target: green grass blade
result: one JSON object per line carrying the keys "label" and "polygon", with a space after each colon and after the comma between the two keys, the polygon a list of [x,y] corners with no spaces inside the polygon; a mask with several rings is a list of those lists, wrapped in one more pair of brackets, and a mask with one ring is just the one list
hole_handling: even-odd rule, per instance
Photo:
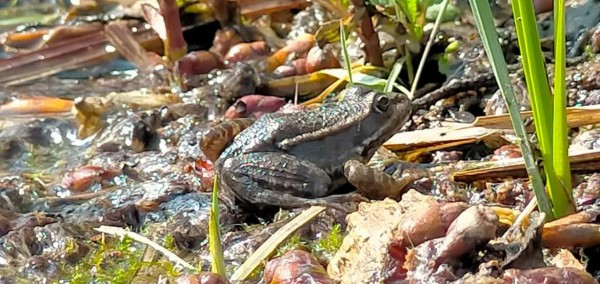
{"label": "green grass blade", "polygon": [[560,190],[554,190],[549,192],[552,200],[562,200],[565,202],[555,203],[554,214],[556,218],[560,218],[575,212],[576,208],[572,196],[572,188],[570,164],[568,153],[568,128],[566,114],[566,103],[567,99],[566,92],[566,67],[565,6],[565,0],[554,0],[554,34],[555,46],[554,95],[553,145],[553,152],[554,158],[553,163],[554,169],[561,185]]}
{"label": "green grass blade", "polygon": [[489,59],[498,84],[507,105],[513,128],[519,139],[519,145],[522,152],[527,172],[532,183],[539,208],[549,216],[552,216],[552,206],[545,190],[544,184],[528,139],[526,130],[521,119],[519,106],[510,81],[507,67],[499,42],[493,19],[492,12],[488,1],[476,0],[469,0],[484,47]]}
{"label": "green grass blade", "polygon": [[224,262],[223,251],[221,245],[221,236],[219,222],[219,211],[218,188],[218,182],[216,174],[214,180],[212,196],[212,202],[210,211],[209,222],[209,249],[211,256],[212,260],[211,271],[222,276],[226,278],[226,274]]}
{"label": "green grass blade", "polygon": [[404,47],[405,53],[404,58],[406,58],[406,65],[408,76],[408,80],[410,85],[411,84],[412,85],[415,79],[415,73],[414,68],[412,62],[412,57],[410,49],[407,44],[406,46],[405,44],[405,49]]}
{"label": "green grass blade", "polygon": [[346,67],[348,74],[348,79],[350,83],[350,86],[355,84],[354,83],[352,76],[352,71],[350,59],[349,54],[347,48],[347,43],[346,34],[344,28],[343,23],[340,19],[340,41]]}
{"label": "green grass blade", "polygon": [[[553,109],[550,88],[547,77],[544,59],[541,49],[538,33],[536,17],[532,1],[515,1],[512,6],[519,46],[521,50],[522,61],[531,103],[535,124],[537,134],[543,155],[551,153],[552,145],[552,117]],[[544,157],[545,162],[549,162],[545,155]]]}
{"label": "green grass blade", "polygon": [[404,6],[404,11],[408,19],[411,24],[415,24],[417,19],[418,13],[418,7],[419,1],[417,0],[404,0],[400,1],[396,0],[396,2],[399,2],[401,7]]}
{"label": "green grass blade", "polygon": [[[535,123],[536,130],[543,159],[549,195],[553,206],[553,218],[574,212],[572,197],[568,194],[571,190],[568,180],[561,180],[557,174],[555,166],[559,163],[555,162],[554,143],[554,113],[557,107],[553,105],[553,98],[547,78],[543,55],[542,54],[534,9],[531,1],[517,1],[512,5],[519,44],[523,60],[523,65]],[[566,157],[567,146],[565,140],[566,136],[566,128],[559,131],[565,131],[558,135],[565,135],[558,142],[561,149],[557,154],[562,156],[559,162],[563,165],[559,165],[563,177],[568,161]],[[561,124],[566,127],[566,121],[562,120]],[[566,102],[558,104],[564,106]],[[566,111],[564,107],[559,111]]]}
{"label": "green grass blade", "polygon": [[403,57],[399,59],[398,59],[393,66],[391,71],[388,77],[384,90],[386,92],[392,92],[394,88],[394,85],[398,77],[401,72],[405,62],[405,58]]}
{"label": "green grass blade", "polygon": [[403,12],[402,10],[400,1],[394,1],[394,5],[396,17],[399,22],[402,18],[402,14]]}
{"label": "green grass blade", "polygon": [[426,60],[434,41],[436,37],[437,32],[441,23],[442,18],[449,1],[450,0],[443,0],[435,22],[422,56],[416,73],[414,81],[412,82],[409,99],[413,99],[421,74],[423,71]]}

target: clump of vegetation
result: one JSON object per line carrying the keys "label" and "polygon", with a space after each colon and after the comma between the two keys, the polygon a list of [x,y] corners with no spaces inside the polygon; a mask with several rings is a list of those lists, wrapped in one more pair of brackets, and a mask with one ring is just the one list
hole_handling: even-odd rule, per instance
{"label": "clump of vegetation", "polygon": [[176,249],[175,239],[173,235],[169,233],[169,234],[166,235],[163,243],[163,247],[164,247],[169,250],[174,251],[172,250]]}
{"label": "clump of vegetation", "polygon": [[[515,132],[519,137],[519,142],[530,178],[532,182],[538,206],[550,220],[574,213],[576,209],[572,196],[572,188],[567,136],[565,70],[566,62],[564,1],[556,0],[554,6],[557,7],[554,13],[555,25],[554,35],[555,41],[555,55],[556,59],[554,88],[552,93],[547,75],[538,35],[536,16],[531,1],[519,1],[512,3],[512,9],[519,46],[522,57],[523,68],[532,109],[541,157],[536,156],[528,139],[508,76],[508,71],[498,43],[498,38],[492,22],[490,3],[471,0],[471,6],[488,56],[492,65],[498,84],[507,104]],[[546,178],[546,185],[542,180],[540,172],[537,166],[538,161],[542,161]]]}
{"label": "clump of vegetation", "polygon": [[[274,253],[273,257],[279,257],[291,250],[298,249],[304,249],[310,253],[318,259],[324,260],[327,262],[339,249],[342,243],[343,235],[340,225],[336,224],[331,229],[331,231],[323,233],[323,237],[315,240],[304,240],[297,234],[291,236],[283,243],[279,247]],[[262,276],[265,268],[264,263],[255,268],[251,274],[245,279],[260,279]]]}
{"label": "clump of vegetation", "polygon": [[[377,5],[383,9],[382,13],[386,15],[389,21],[381,24],[379,28],[397,38],[397,43],[404,42],[403,46],[399,48],[402,55],[401,59],[406,65],[409,78],[409,84],[413,85],[411,93],[414,93],[418,82],[419,75],[415,74],[414,68],[412,65],[412,56],[421,53],[421,42],[423,38],[425,25],[429,22],[437,21],[436,26],[441,22],[451,21],[460,15],[460,10],[453,5],[448,3],[448,1],[434,0],[369,0],[370,4]],[[397,24],[405,27],[405,34],[398,34],[395,32]],[[427,47],[420,64],[423,65],[427,57],[429,51]],[[434,28],[434,35],[437,28]],[[436,21],[439,16],[440,20]],[[424,68],[421,65],[420,69]]]}
{"label": "clump of vegetation", "polygon": [[338,251],[341,246],[343,239],[343,233],[341,232],[341,228],[339,224],[337,224],[332,227],[331,231],[322,238],[316,241],[313,251],[315,254],[323,256],[329,259]]}
{"label": "clump of vegetation", "polygon": [[322,238],[315,240],[303,240],[297,235],[292,236],[284,243],[280,246],[275,255],[275,256],[279,256],[290,250],[300,248],[305,248],[313,255],[318,258],[325,259],[330,259],[339,249],[342,243],[343,237],[340,225],[336,223],[329,232],[324,232]]}
{"label": "clump of vegetation", "polygon": [[282,255],[291,250],[301,248],[308,248],[307,243],[307,242],[302,240],[298,235],[294,235],[290,237],[283,243],[282,243],[276,251],[273,257],[277,257]]}
{"label": "clump of vegetation", "polygon": [[[165,276],[172,278],[179,276],[180,272],[171,262],[164,260],[150,262],[142,261],[143,245],[136,243],[130,237],[116,238],[106,238],[102,237],[96,245],[90,240],[90,246],[97,246],[87,256],[82,259],[75,265],[63,264],[63,270],[68,277],[65,282],[74,284],[83,283],[131,283],[138,275],[141,270],[145,268],[152,268],[152,273]],[[67,251],[77,250],[75,242],[70,242],[67,246]]]}

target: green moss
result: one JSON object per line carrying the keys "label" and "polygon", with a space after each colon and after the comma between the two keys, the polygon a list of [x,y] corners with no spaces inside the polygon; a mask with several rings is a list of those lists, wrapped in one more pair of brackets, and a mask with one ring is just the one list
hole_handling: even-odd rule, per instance
{"label": "green moss", "polygon": [[[174,278],[182,274],[172,263],[167,260],[163,259],[151,262],[142,261],[142,255],[144,250],[144,246],[127,237],[123,238],[111,238],[101,239],[99,243],[94,243],[89,240],[89,245],[95,248],[75,265],[63,264],[63,269],[65,277],[61,283],[81,284],[93,282],[98,283],[132,283],[138,274],[143,270],[152,274],[153,278],[162,275],[170,278]],[[68,242],[66,251],[76,249],[77,244],[73,242]]]}
{"label": "green moss", "polygon": [[78,250],[79,246],[76,241],[75,239],[70,238],[66,240],[65,251],[67,255],[70,254],[76,253]]}
{"label": "green moss", "polygon": [[335,254],[339,249],[342,243],[343,239],[343,234],[341,233],[341,229],[339,224],[335,224],[329,233],[322,238],[316,242],[315,248],[326,253],[326,254],[331,256]]}
{"label": "green moss", "polygon": [[300,248],[306,248],[310,253],[318,258],[329,259],[339,250],[343,240],[343,234],[340,226],[337,224],[332,227],[330,232],[324,233],[322,238],[315,240],[303,240],[297,235],[292,236],[279,247],[275,254],[275,257],[283,255],[287,251]]}
{"label": "green moss", "polygon": [[174,236],[172,234],[168,233],[167,234],[165,237],[163,245],[166,249],[171,250],[175,249],[176,248]]}
{"label": "green moss", "polygon": [[247,278],[248,281],[260,281],[260,279],[262,279],[264,272],[265,267],[264,264],[260,264],[262,265],[259,265],[254,269],[252,273],[251,272]]}
{"label": "green moss", "polygon": [[284,254],[288,251],[299,248],[299,247],[306,246],[306,242],[301,239],[298,235],[293,235],[280,245],[275,254],[274,257],[276,257],[280,256]]}

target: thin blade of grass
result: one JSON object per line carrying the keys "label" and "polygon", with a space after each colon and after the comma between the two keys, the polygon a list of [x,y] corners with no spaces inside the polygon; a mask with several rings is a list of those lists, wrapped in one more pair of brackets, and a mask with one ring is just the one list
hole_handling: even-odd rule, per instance
{"label": "thin blade of grass", "polygon": [[196,268],[172,252],[160,245],[156,243],[144,236],[127,230],[123,228],[118,227],[101,225],[100,227],[93,229],[99,232],[122,237],[126,236],[138,242],[145,244],[162,253],[168,260],[189,270],[193,272],[197,272]]}
{"label": "thin blade of grass", "polygon": [[405,45],[404,51],[405,49],[405,55],[406,61],[408,77],[409,84],[413,84],[415,80],[415,74],[414,67],[412,63],[412,57],[410,49],[408,46],[409,45]]}
{"label": "thin blade of grass", "polygon": [[218,181],[215,175],[214,180],[212,196],[212,202],[209,217],[209,248],[212,260],[211,271],[222,276],[226,278],[226,274],[224,262],[223,251],[221,245],[221,236],[219,222]]}
{"label": "thin blade of grass", "polygon": [[394,84],[396,81],[398,77],[401,72],[405,62],[405,57],[401,57],[403,58],[398,59],[393,66],[391,71],[388,77],[384,90],[386,92],[392,92],[394,88]]}
{"label": "thin blade of grass", "polygon": [[435,22],[422,56],[413,82],[412,82],[409,99],[413,100],[414,96],[422,71],[423,73],[424,66],[436,36],[439,26],[441,23],[442,17],[445,10],[449,1],[447,0],[443,0],[441,4],[441,8],[439,11]]}
{"label": "thin blade of grass", "polygon": [[565,186],[561,181],[556,174],[553,149],[553,117],[554,109],[552,97],[546,71],[544,59],[541,49],[535,12],[532,1],[517,1],[512,4],[513,13],[519,46],[522,55],[523,67],[532,108],[537,136],[544,164],[544,169],[547,179],[548,192],[553,208],[552,214],[546,215],[548,219],[556,218],[554,211],[561,212],[568,212],[570,207],[568,203],[569,198],[564,199]]}
{"label": "thin blade of grass", "polygon": [[554,190],[549,192],[550,196],[552,200],[562,200],[565,202],[555,203],[554,214],[556,218],[560,218],[575,212],[576,210],[572,195],[572,191],[571,172],[568,153],[568,129],[566,113],[566,59],[565,12],[565,0],[554,0],[554,35],[555,45],[554,94],[553,147],[552,151],[554,155],[553,165],[557,176],[560,181],[560,190]]}
{"label": "thin blade of grass", "polygon": [[521,119],[520,109],[509,78],[508,69],[500,46],[498,37],[493,20],[492,12],[488,1],[469,0],[475,19],[477,27],[481,35],[485,50],[490,62],[501,92],[506,102],[514,131],[519,138],[519,145],[522,152],[527,171],[532,184],[539,208],[549,216],[552,214],[552,206],[545,190],[544,184],[530,145],[525,127]]}
{"label": "thin blade of grass", "polygon": [[350,86],[354,85],[354,82],[352,76],[352,71],[350,59],[349,54],[347,48],[347,43],[346,34],[344,28],[343,21],[340,20],[340,37],[341,47],[343,52],[344,60],[348,74],[348,78],[350,83]]}
{"label": "thin blade of grass", "polygon": [[548,153],[552,148],[552,131],[551,124],[553,111],[550,88],[547,77],[544,60],[538,35],[536,18],[532,1],[515,1],[512,6],[519,46],[521,51],[524,72],[531,101],[532,110],[534,114],[534,119],[541,150]]}

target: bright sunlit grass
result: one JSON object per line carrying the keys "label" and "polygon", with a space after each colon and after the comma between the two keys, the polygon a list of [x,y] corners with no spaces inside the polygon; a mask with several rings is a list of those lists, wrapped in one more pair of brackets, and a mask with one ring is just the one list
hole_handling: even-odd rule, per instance
{"label": "bright sunlit grass", "polygon": [[575,208],[572,198],[572,192],[568,152],[566,117],[566,100],[564,80],[565,59],[564,8],[564,2],[556,4],[555,18],[563,19],[555,23],[555,45],[560,46],[556,51],[557,61],[555,67],[555,77],[559,83],[554,86],[563,90],[556,89],[553,97],[548,80],[544,58],[542,53],[538,34],[536,17],[532,1],[515,1],[512,5],[519,45],[521,52],[524,71],[535,123],[535,127],[544,164],[544,170],[546,175],[548,192],[553,205],[552,209],[554,218],[559,218],[574,212]]}
{"label": "bright sunlit grass", "polygon": [[555,24],[554,28],[555,48],[554,87],[554,107],[553,134],[552,141],[554,142],[552,151],[554,155],[553,166],[558,179],[560,183],[558,187],[550,191],[551,200],[564,200],[564,202],[559,202],[559,206],[554,207],[554,215],[558,218],[575,212],[576,208],[572,196],[572,191],[571,172],[568,151],[568,130],[566,114],[566,104],[567,100],[566,87],[566,76],[565,72],[566,66],[565,4],[565,0],[554,0],[554,20]]}
{"label": "bright sunlit grass", "polygon": [[536,160],[520,117],[520,111],[509,80],[507,67],[500,48],[489,3],[485,1],[469,0],[488,56],[492,64],[495,75],[509,110],[514,130],[520,140],[520,144],[527,170],[531,180],[540,210],[546,213],[548,219],[559,218],[574,212],[575,208],[572,198],[572,191],[567,138],[565,80],[564,76],[565,68],[564,0],[555,0],[555,37],[556,41],[555,92],[553,96],[549,84],[543,55],[541,51],[537,27],[537,21],[532,1],[517,0],[512,3],[512,8],[527,87],[535,124],[536,134],[538,139],[546,177],[547,193],[544,187]]}
{"label": "bright sunlit grass", "polygon": [[211,271],[220,275],[225,278],[227,277],[225,269],[224,261],[223,252],[221,244],[221,240],[219,218],[218,185],[217,176],[215,176],[214,180],[212,196],[212,201],[209,218],[209,250],[211,255],[212,261]]}

